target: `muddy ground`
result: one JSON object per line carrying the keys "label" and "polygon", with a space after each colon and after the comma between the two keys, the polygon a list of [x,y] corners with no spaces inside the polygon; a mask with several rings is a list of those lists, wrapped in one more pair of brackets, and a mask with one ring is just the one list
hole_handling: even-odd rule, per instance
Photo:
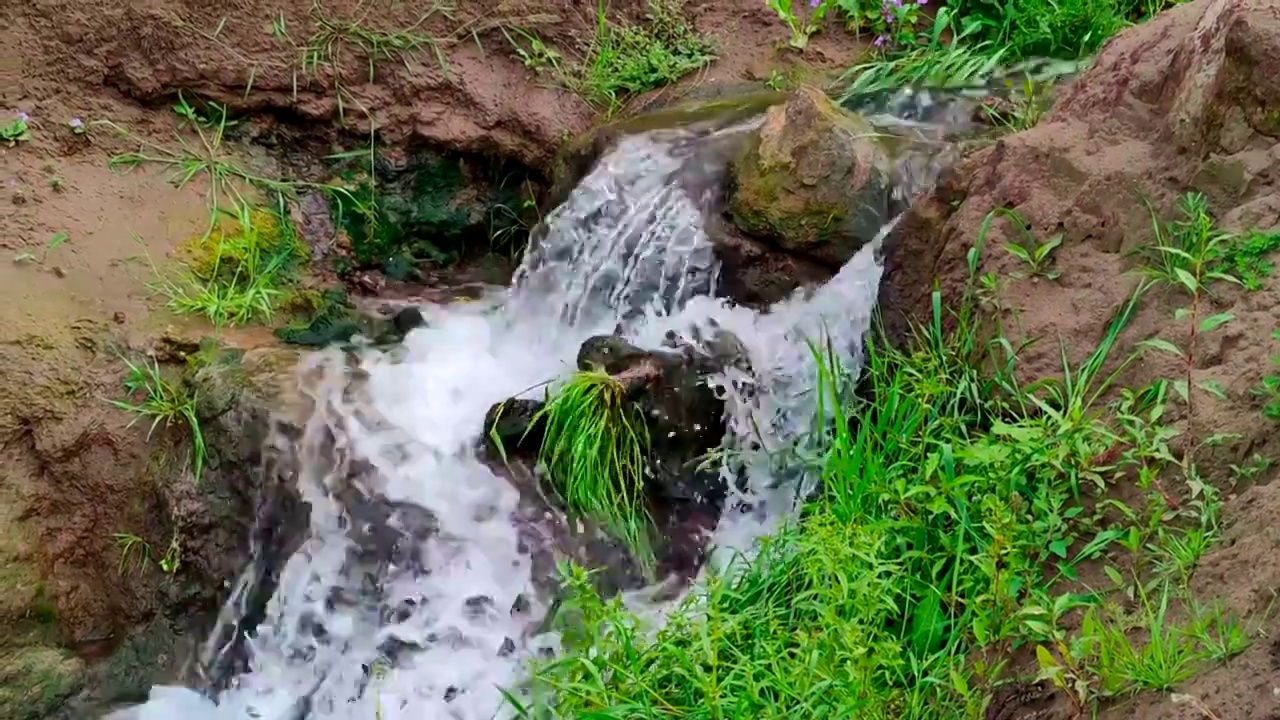
{"label": "muddy ground", "polygon": [[[175,143],[177,92],[222,102],[245,122],[229,152],[260,173],[316,172],[319,157],[366,143],[371,125],[388,154],[441,149],[483,164],[499,158],[544,185],[561,141],[602,121],[599,111],[519,62],[502,31],[531,30],[568,56],[593,26],[592,3],[552,0],[466,3],[448,18],[425,3],[286,0],[236,0],[226,3],[43,0],[11,7],[0,34],[0,123],[19,111],[31,115],[32,140],[0,151],[0,258],[0,582],[0,687],[0,716],[42,718],[87,684],[106,699],[127,700],[176,668],[183,640],[171,631],[183,614],[210,610],[208,595],[183,589],[185,570],[170,576],[153,563],[121,568],[116,533],[136,534],[161,553],[176,533],[194,558],[213,552],[188,532],[174,486],[192,483],[181,429],[147,438],[147,427],[107,402],[121,396],[122,356],[191,344],[214,329],[167,312],[146,287],[155,276],[147,257],[167,269],[180,245],[203,232],[209,216],[200,179],[179,190],[159,168],[142,167],[123,175],[107,168],[110,157],[138,146],[100,121],[109,121],[152,143]],[[1057,281],[1009,279],[1001,293],[1006,320],[1019,334],[1049,339],[1023,357],[1024,374],[1056,374],[1058,337],[1076,362],[1093,347],[1112,310],[1134,283],[1124,251],[1150,235],[1137,187],[1165,211],[1186,187],[1201,187],[1228,227],[1280,226],[1280,147],[1268,119],[1280,110],[1280,24],[1266,0],[1197,0],[1117,39],[1042,125],[970,157],[953,181],[922,207],[905,234],[896,307],[918,309],[935,276],[952,292],[963,279],[964,248],[991,207],[1016,207],[1038,233],[1064,232]],[[1215,377],[1228,387],[1227,402],[1206,402],[1198,433],[1237,432],[1243,437],[1212,453],[1211,474],[1230,491],[1228,542],[1206,558],[1198,576],[1213,595],[1223,590],[1235,609],[1258,618],[1280,585],[1274,469],[1240,481],[1229,468],[1280,451],[1251,391],[1267,370],[1280,286],[1274,278],[1256,293],[1226,293],[1215,308],[1235,312],[1238,320],[1204,344],[1196,377]],[[778,72],[807,79],[826,77],[856,60],[859,43],[839,31],[819,36],[802,59],[778,50],[787,32],[758,0],[688,1],[695,28],[717,42],[719,59],[704,71],[635,103],[632,110],[712,84],[762,84]],[[1231,664],[1192,681],[1187,688],[1215,713],[1155,699],[1122,710],[1124,718],[1279,718],[1280,655],[1266,638]],[[416,26],[419,47],[379,59],[372,74],[358,43],[326,40],[324,27],[355,20],[390,33]],[[1171,305],[1146,307],[1119,352],[1168,330]],[[216,332],[222,345],[265,352],[276,343],[268,327]],[[1012,279],[1014,259],[992,250],[982,268]],[[1171,371],[1148,360],[1130,371],[1135,384]],[[643,2],[613,2],[618,18],[643,19]],[[169,662],[129,664],[128,657],[164,656]],[[107,674],[86,671],[114,656]],[[75,119],[91,128],[79,135],[68,125]],[[1270,617],[1263,626],[1273,638],[1279,621]]]}

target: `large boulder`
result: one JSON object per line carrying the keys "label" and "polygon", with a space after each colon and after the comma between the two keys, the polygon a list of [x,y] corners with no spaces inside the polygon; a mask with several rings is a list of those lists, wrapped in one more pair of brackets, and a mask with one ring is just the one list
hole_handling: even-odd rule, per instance
{"label": "large boulder", "polygon": [[890,217],[891,180],[889,159],[875,141],[878,133],[864,119],[843,110],[817,88],[804,87],[795,92],[785,104],[769,108],[757,137],[750,141],[733,165],[728,208],[735,225],[745,233],[774,244],[787,251],[809,257],[837,268],[871,240]]}

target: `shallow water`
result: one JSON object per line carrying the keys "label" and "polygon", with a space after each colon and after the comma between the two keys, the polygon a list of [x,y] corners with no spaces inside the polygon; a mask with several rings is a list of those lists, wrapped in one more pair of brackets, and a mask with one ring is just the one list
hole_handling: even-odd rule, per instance
{"label": "shallow water", "polygon": [[[554,635],[531,636],[548,603],[536,592],[532,564],[512,519],[520,493],[478,459],[476,449],[488,407],[569,372],[582,340],[618,329],[640,347],[658,348],[669,329],[689,337],[721,326],[735,334],[747,348],[754,373],[730,372],[716,381],[729,400],[727,446],[738,451],[723,473],[746,477],[746,492],[733,494],[712,539],[709,567],[719,568],[790,514],[806,478],[802,458],[788,450],[813,424],[817,370],[810,345],[831,349],[847,369],[856,367],[880,282],[879,241],[866,247],[826,285],[760,313],[711,298],[719,269],[703,226],[731,143],[751,127],[747,123],[704,136],[664,129],[628,137],[602,159],[560,208],[553,212],[510,289],[470,303],[422,308],[427,326],[411,332],[394,352],[366,351],[355,364],[336,350],[312,354],[299,376],[316,406],[298,447],[300,492],[312,506],[308,538],[285,566],[263,622],[248,641],[251,665],[214,698],[186,688],[156,687],[149,702],[114,716],[136,720],[283,720],[352,718],[477,720],[508,716],[500,688],[519,688],[528,657],[557,645]],[[431,512],[439,530],[413,535],[424,513],[395,515],[391,521],[416,540],[389,560],[372,560],[357,544],[338,494],[353,483],[363,493]],[[660,617],[663,606],[642,608]],[[238,619],[231,605],[223,621]],[[210,645],[209,657],[227,651]]]}

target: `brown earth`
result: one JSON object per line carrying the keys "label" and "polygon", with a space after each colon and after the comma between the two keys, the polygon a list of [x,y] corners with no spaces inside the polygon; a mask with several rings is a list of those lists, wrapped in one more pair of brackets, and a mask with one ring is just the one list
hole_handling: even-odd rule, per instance
{"label": "brown earth", "polygon": [[[1270,0],[1196,0],[1115,37],[1036,128],[1004,138],[967,158],[904,223],[900,243],[889,251],[890,282],[884,299],[889,324],[899,330],[904,317],[926,318],[935,277],[947,298],[958,298],[968,276],[966,258],[989,211],[1003,207],[1015,210],[1040,241],[1062,232],[1064,241],[1053,257],[1058,280],[1014,277],[1025,268],[1001,246],[1020,237],[1006,219],[994,221],[978,269],[1000,279],[995,314],[1013,341],[1040,338],[1019,354],[1018,373],[1026,380],[1061,375],[1060,347],[1077,367],[1098,344],[1113,313],[1138,284],[1132,250],[1153,240],[1151,217],[1144,198],[1165,218],[1172,218],[1177,198],[1190,188],[1204,193],[1220,226],[1235,231],[1280,228],[1280,7]],[[1146,697],[1113,711],[1108,717],[1142,719],[1264,720],[1280,716],[1280,653],[1274,640],[1280,628],[1273,606],[1280,581],[1276,526],[1280,495],[1274,483],[1275,465],[1253,479],[1232,470],[1256,455],[1275,461],[1280,449],[1275,425],[1260,416],[1262,401],[1252,394],[1280,347],[1271,337],[1280,298],[1280,277],[1270,277],[1257,292],[1221,288],[1199,315],[1230,311],[1235,319],[1198,340],[1193,381],[1216,380],[1227,389],[1224,401],[1197,390],[1192,428],[1183,405],[1175,403],[1178,428],[1198,438],[1230,433],[1231,440],[1196,455],[1203,472],[1227,493],[1227,540],[1203,558],[1193,586],[1203,600],[1220,595],[1260,633],[1251,650],[1225,665],[1194,678],[1178,690],[1198,700],[1176,703],[1167,695]],[[1148,296],[1112,354],[1113,360],[1128,356],[1144,339],[1163,338],[1185,346],[1191,322],[1174,320],[1174,311],[1187,303],[1180,293],[1158,291]],[[1124,386],[1138,389],[1157,379],[1181,377],[1180,361],[1149,351],[1120,378]],[[1028,707],[1007,717],[1057,718]]]}

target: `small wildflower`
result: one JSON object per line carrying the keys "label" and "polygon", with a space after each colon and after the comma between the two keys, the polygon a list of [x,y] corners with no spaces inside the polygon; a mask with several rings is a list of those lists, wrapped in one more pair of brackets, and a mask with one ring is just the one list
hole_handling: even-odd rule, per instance
{"label": "small wildflower", "polygon": [[873,46],[878,48],[883,46],[886,42],[888,38],[886,34],[880,34],[875,38],[873,42]]}
{"label": "small wildflower", "polygon": [[30,116],[25,112],[20,111],[18,114],[18,121],[25,123],[30,120]]}
{"label": "small wildflower", "polygon": [[814,9],[818,8],[822,1],[823,0],[811,0],[809,4],[811,8],[815,8]]}
{"label": "small wildflower", "polygon": [[84,122],[79,118],[73,118],[68,124],[73,133],[79,135],[84,134],[86,130]]}

